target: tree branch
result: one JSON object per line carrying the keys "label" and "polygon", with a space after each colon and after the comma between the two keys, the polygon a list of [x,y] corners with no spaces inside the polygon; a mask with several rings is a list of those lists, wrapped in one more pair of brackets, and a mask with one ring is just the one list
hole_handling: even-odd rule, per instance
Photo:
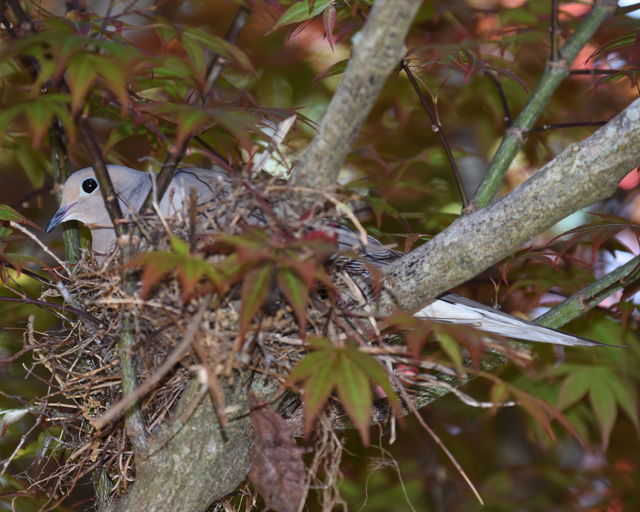
{"label": "tree branch", "polygon": [[615,0],[595,0],[592,10],[573,35],[567,42],[560,51],[560,60],[556,62],[549,62],[545,71],[533,94],[513,125],[507,132],[491,162],[486,176],[475,195],[474,201],[477,207],[485,207],[492,201],[499,186],[514,157],[524,144],[523,133],[531,129],[559,85],[569,74],[569,68],[580,51],[594,34],[601,24],[615,11],[617,3]]}
{"label": "tree branch", "polygon": [[472,278],[566,216],[612,194],[620,180],[640,162],[640,100],[636,100],[619,115],[582,142],[572,145],[528,180],[509,194],[487,208],[458,219],[448,228],[425,244],[386,267],[384,271],[385,294],[381,297],[380,312],[388,312],[396,308],[410,310],[418,308],[437,295]]}
{"label": "tree branch", "polygon": [[[376,0],[363,28],[354,38],[352,55],[344,75],[329,105],[320,125],[318,132],[306,149],[294,171],[291,181],[293,186],[329,191],[335,187],[339,171],[387,78],[398,65],[405,51],[404,41],[421,2],[417,0]],[[304,211],[308,206],[308,201],[301,197],[296,209]]]}

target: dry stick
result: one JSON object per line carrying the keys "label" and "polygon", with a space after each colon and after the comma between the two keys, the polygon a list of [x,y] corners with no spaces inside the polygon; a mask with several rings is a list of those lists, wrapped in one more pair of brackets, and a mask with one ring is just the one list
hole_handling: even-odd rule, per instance
{"label": "dry stick", "polygon": [[600,26],[615,10],[617,4],[616,0],[595,0],[592,10],[573,35],[560,50],[560,59],[556,62],[549,62],[538,85],[512,127],[508,130],[491,162],[487,173],[474,198],[475,206],[482,208],[491,203],[513,159],[524,143],[522,134],[531,129],[559,85],[569,74],[569,68],[580,51],[588,42]]}
{"label": "dry stick", "polygon": [[[174,172],[182,159],[191,140],[194,135],[189,135],[184,138],[180,145],[171,149],[157,177],[157,186],[158,200],[160,200],[166,191],[171,181]],[[199,96],[196,104],[200,106],[204,105],[223,69],[227,59],[216,53],[212,59],[204,89],[202,96]],[[249,17],[250,9],[241,4],[224,38],[228,42],[233,43],[237,40]],[[147,204],[150,200],[151,190],[144,203]]]}
{"label": "dry stick", "polygon": [[[342,79],[327,108],[316,135],[307,147],[293,173],[291,181],[292,185],[331,191],[335,188],[339,171],[371,109],[389,75],[396,69],[405,52],[404,41],[418,9],[423,2],[419,0],[376,0],[362,29],[354,38],[352,54]],[[311,207],[309,198],[302,197],[290,206],[300,213]]]}
{"label": "dry stick", "polygon": [[195,316],[191,319],[181,342],[173,351],[165,361],[154,374],[138,387],[130,394],[126,395],[101,416],[95,418],[90,421],[91,425],[98,430],[102,428],[110,421],[118,417],[122,412],[155,387],[160,380],[176,365],[189,349],[196,335],[209,304],[212,295],[207,295],[203,299]]}
{"label": "dry stick", "polygon": [[0,301],[11,302],[16,302],[35,305],[44,308],[56,309],[61,311],[68,312],[86,319],[99,326],[106,327],[106,325],[89,313],[71,306],[47,302],[27,297],[12,297],[0,296]]}
{"label": "dry stick", "polygon": [[464,209],[468,206],[468,198],[462,181],[461,176],[454,157],[449,143],[445,134],[444,129],[435,113],[434,109],[432,108],[409,67],[405,59],[401,60],[401,66],[408,78],[424,109],[427,113],[430,119],[432,127],[432,131],[436,132],[443,148],[455,179]]}

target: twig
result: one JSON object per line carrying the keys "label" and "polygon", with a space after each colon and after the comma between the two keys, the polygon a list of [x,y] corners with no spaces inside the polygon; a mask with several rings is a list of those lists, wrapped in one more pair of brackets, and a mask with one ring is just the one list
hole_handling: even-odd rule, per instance
{"label": "twig", "polygon": [[634,69],[573,69],[569,71],[570,75],[611,75],[621,73],[635,73],[640,72],[640,69]]}
{"label": "twig", "polygon": [[431,386],[438,386],[443,388],[455,395],[458,398],[465,404],[471,407],[489,409],[487,408],[508,407],[513,407],[519,405],[519,402],[513,400],[501,402],[479,401],[465,393],[456,387],[447,383],[447,382],[424,375],[420,375],[416,377],[428,383]]}
{"label": "twig", "polygon": [[406,393],[397,376],[390,374],[391,379],[394,383],[396,388],[399,389],[401,395],[408,408],[414,415],[418,421],[425,430],[431,436],[434,441],[443,451],[460,474],[474,494],[481,505],[484,505],[484,501],[477,490],[475,486],[471,481],[464,470],[453,455],[435,432],[428,425],[418,411],[412,398]]}
{"label": "twig", "polygon": [[201,323],[203,317],[209,305],[211,295],[207,295],[202,300],[198,311],[190,321],[182,340],[156,372],[132,392],[123,396],[123,398],[102,415],[89,421],[93,427],[99,430],[112,420],[118,417],[122,412],[155,387],[158,382],[165,376],[186,353],[190,347],[196,335]]}
{"label": "twig", "polygon": [[605,276],[577,292],[536,319],[535,322],[541,325],[554,328],[559,327],[584,314],[614,293],[640,278],[640,254]]}
{"label": "twig", "polygon": [[462,180],[461,176],[443,127],[440,122],[433,109],[427,100],[405,59],[403,59],[400,65],[407,76],[420,101],[423,108],[427,113],[431,121],[432,131],[436,133],[439,139],[451,168],[451,170],[455,179],[464,209],[468,204],[468,198]]}
{"label": "twig", "polygon": [[503,120],[507,128],[511,126],[513,122],[512,116],[508,102],[502,85],[496,76],[489,69],[485,69],[485,74],[490,80],[494,85],[497,91],[502,105],[503,111]]}
{"label": "twig", "polygon": [[550,54],[550,62],[558,62],[560,58],[559,49],[559,36],[560,38],[559,20],[558,16],[559,12],[559,0],[552,0],[551,5],[551,15],[550,38],[550,45],[551,49]]}
{"label": "twig", "polygon": [[618,7],[616,11],[616,14],[626,14],[637,10],[640,9],[640,3],[636,3],[626,6],[622,7]]}
{"label": "twig", "polygon": [[35,299],[28,297],[14,297],[0,296],[0,301],[9,302],[15,302],[34,305],[45,308],[54,309],[74,314],[90,321],[101,327],[105,326],[102,322],[89,313],[74,307],[65,305],[52,303]]}
{"label": "twig", "polygon": [[11,227],[20,231],[26,235],[34,241],[44,252],[50,256],[65,270],[69,276],[71,272],[67,264],[61,260],[42,242],[32,233],[27,229],[18,223],[14,221],[10,221]]}
{"label": "twig", "polygon": [[562,81],[569,73],[569,67],[582,49],[600,26],[615,10],[617,4],[616,0],[595,0],[592,10],[573,35],[566,43],[560,51],[560,61],[549,63],[538,85],[512,127],[505,135],[489,166],[487,173],[474,198],[474,205],[481,208],[487,206],[493,199],[513,159],[524,143],[521,134],[531,129],[555,91]]}
{"label": "twig", "polygon": [[569,128],[580,127],[589,127],[602,126],[608,123],[610,121],[594,121],[561,123],[547,124],[537,127],[533,128],[524,134],[526,136],[533,133],[548,131],[555,129]]}

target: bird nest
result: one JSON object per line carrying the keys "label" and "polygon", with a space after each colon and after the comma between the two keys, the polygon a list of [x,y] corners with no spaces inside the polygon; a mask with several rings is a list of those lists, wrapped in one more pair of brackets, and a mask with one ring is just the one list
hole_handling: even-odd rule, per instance
{"label": "bird nest", "polygon": [[[133,450],[125,430],[121,360],[132,360],[140,388],[137,390],[138,406],[147,430],[152,435],[160,432],[162,424],[175,417],[180,400],[195,375],[207,384],[218,411],[224,414],[223,384],[243,369],[265,375],[278,385],[291,389],[288,376],[295,365],[305,355],[305,340],[315,336],[340,342],[361,318],[350,317],[348,309],[363,298],[356,278],[349,277],[345,254],[336,257],[335,235],[327,230],[328,223],[340,221],[335,206],[338,203],[319,194],[316,208],[304,219],[284,224],[272,210],[284,201],[285,189],[270,182],[260,185],[239,184],[228,197],[213,208],[192,204],[174,217],[162,218],[156,211],[133,216],[126,242],[142,254],[122,266],[117,253],[98,265],[89,251],[43,296],[62,296],[66,305],[57,312],[63,327],[40,336],[30,329],[28,339],[37,364],[48,370],[48,393],[37,404],[40,415],[56,427],[57,437],[47,451],[49,462],[40,464],[47,476],[32,477],[34,487],[43,487],[61,501],[83,476],[98,468],[109,477],[111,495],[125,492],[135,478]],[[301,431],[299,400],[289,401],[288,415],[295,432]],[[335,442],[328,442],[326,433],[317,437],[324,446],[324,456],[336,476],[335,457],[325,457],[329,444],[338,449]],[[308,290],[308,298],[296,302],[290,294]],[[326,418],[316,423],[323,426],[332,425]],[[370,332],[376,327],[367,320],[364,323]]]}
{"label": "bird nest", "polygon": [[[420,406],[406,397],[417,390],[427,402],[449,391],[458,392],[451,385],[461,374],[435,359],[416,356],[432,328],[413,318],[386,331],[365,307],[376,269],[357,254],[384,254],[385,248],[364,234],[337,227],[343,211],[357,224],[349,209],[337,199],[320,194],[311,215],[285,223],[281,220],[289,191],[271,182],[257,184],[239,183],[224,200],[219,200],[215,207],[194,205],[167,219],[153,211],[133,216],[122,245],[136,248],[135,255],[122,266],[117,253],[99,264],[88,251],[44,296],[62,296],[66,305],[57,312],[63,328],[40,335],[30,328],[27,339],[37,363],[48,371],[48,394],[39,400],[38,411],[59,433],[46,452],[50,460],[40,465],[44,471],[31,481],[60,503],[82,477],[99,468],[113,497],[126,491],[135,479],[134,450],[125,426],[124,411],[136,401],[145,429],[152,437],[181,412],[180,401],[196,376],[211,395],[220,422],[225,423],[225,386],[242,372],[263,375],[271,384],[272,396],[281,397],[279,410],[297,435],[302,433],[302,408],[289,374],[307,351],[310,339],[321,338],[340,346],[349,338],[363,351],[378,359],[401,398],[401,408]],[[334,485],[339,472],[335,455],[341,450],[333,431],[349,423],[339,404],[331,400],[315,421],[316,448],[311,466],[316,475],[324,470],[324,502],[337,500]],[[389,419],[388,393],[378,388],[370,421],[379,422]],[[389,343],[390,336],[413,327],[413,347]],[[137,373],[135,389],[123,394],[123,374]]]}

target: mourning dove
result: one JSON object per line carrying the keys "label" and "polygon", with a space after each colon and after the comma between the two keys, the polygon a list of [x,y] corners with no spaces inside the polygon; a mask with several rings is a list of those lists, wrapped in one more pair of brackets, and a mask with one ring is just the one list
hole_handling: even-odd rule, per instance
{"label": "mourning dove", "polygon": [[[523,340],[571,346],[589,346],[608,345],[547,328],[502,312],[458,295],[445,293],[415,314],[415,316],[438,321],[472,326],[486,332]],[[46,227],[47,234],[62,222],[76,220],[89,226],[92,234],[92,249],[102,259],[114,250],[116,239],[114,229],[104,204],[93,169],[86,168],[72,174],[64,185],[60,207]],[[230,178],[224,171],[201,169],[181,169],[176,172],[169,187],[160,204],[160,210],[165,215],[170,215],[180,210],[189,196],[190,188],[195,188],[199,204],[214,202],[216,198],[229,193]],[[361,236],[341,225],[329,224],[322,227],[336,234],[338,247],[343,252],[357,253],[360,259],[341,256],[340,265],[349,275],[368,277],[369,271],[364,262],[382,267],[403,254],[388,248],[370,236],[364,244]],[[130,168],[109,164],[108,171],[124,214],[140,208],[152,185],[150,175]]]}
{"label": "mourning dove", "polygon": [[[54,215],[44,231],[48,234],[63,222],[74,220],[81,222],[90,228],[92,237],[92,249],[100,262],[115,249],[116,238],[112,223],[104,203],[93,168],[84,168],[74,173],[68,178],[63,187],[60,207]],[[225,193],[229,182],[228,175],[222,171],[190,168],[176,170],[168,189],[159,204],[161,214],[169,216],[181,210],[192,189],[196,190],[198,203],[202,204],[214,201],[217,196]],[[152,187],[152,179],[150,174],[119,165],[107,165],[107,169],[124,216],[130,216],[131,212],[138,212]]]}

